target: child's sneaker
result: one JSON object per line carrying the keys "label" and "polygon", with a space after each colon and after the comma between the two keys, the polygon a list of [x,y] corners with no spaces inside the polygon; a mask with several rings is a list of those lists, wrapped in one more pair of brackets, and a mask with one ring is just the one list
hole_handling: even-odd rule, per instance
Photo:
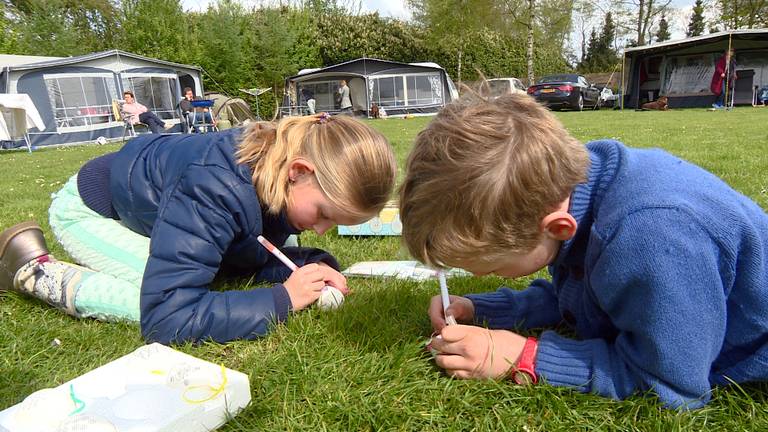
{"label": "child's sneaker", "polygon": [[13,288],[13,280],[18,270],[26,264],[33,260],[49,254],[45,241],[42,230],[36,222],[32,221],[28,221],[13,226],[0,233],[0,290],[9,290]]}

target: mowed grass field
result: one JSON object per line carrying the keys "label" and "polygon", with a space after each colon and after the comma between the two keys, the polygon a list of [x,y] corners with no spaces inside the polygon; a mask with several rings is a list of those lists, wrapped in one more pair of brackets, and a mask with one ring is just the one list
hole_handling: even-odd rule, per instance
{"label": "mowed grass field", "polygon": [[[250,377],[252,402],[248,408],[221,429],[225,431],[286,430],[328,431],[367,430],[474,430],[577,431],[768,430],[768,384],[751,384],[714,390],[711,404],[692,413],[663,410],[654,399],[638,396],[620,402],[543,385],[523,389],[508,382],[454,380],[441,373],[421,347],[431,331],[426,312],[429,298],[438,292],[437,281],[422,282],[364,279],[349,279],[352,294],[341,309],[325,313],[313,308],[296,314],[261,340],[175,346],[179,351],[244,372]],[[572,134],[582,141],[604,138],[618,139],[633,147],[659,147],[708,169],[768,210],[768,108],[739,108],[731,112],[708,112],[704,110],[678,110],[666,112],[602,111],[556,113]],[[12,292],[0,293],[0,410],[18,403],[34,391],[58,385],[143,346],[137,325],[72,319],[38,302]],[[118,144],[0,153],[0,229],[31,218],[42,224],[54,255],[68,257],[55,242],[46,219],[51,196],[87,159],[119,149]],[[342,238],[333,231],[321,237],[308,233],[302,234],[302,244],[327,249],[337,256],[343,267],[358,261],[409,259],[398,238]],[[400,176],[413,139],[430,118],[376,120],[370,123],[389,138],[398,155]],[[450,279],[451,292],[457,294],[493,290],[503,283],[522,290],[530,279],[510,281],[494,277]],[[248,289],[247,280],[218,283],[214,289]],[[51,345],[54,338],[62,341],[60,346]]]}

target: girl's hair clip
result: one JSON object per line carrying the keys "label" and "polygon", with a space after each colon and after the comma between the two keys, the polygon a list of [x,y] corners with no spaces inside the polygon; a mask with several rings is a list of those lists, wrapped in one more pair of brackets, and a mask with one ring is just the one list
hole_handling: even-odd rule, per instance
{"label": "girl's hair clip", "polygon": [[317,123],[321,124],[326,123],[331,119],[331,115],[330,114],[326,112],[321,112],[323,113],[318,114],[317,121]]}

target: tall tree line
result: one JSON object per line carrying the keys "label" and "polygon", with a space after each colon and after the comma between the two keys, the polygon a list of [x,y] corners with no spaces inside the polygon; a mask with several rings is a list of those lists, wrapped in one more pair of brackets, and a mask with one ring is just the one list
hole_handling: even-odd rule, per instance
{"label": "tall tree line", "polygon": [[[409,22],[382,17],[377,14],[354,14],[333,0],[303,0],[262,7],[247,7],[237,0],[218,0],[204,11],[184,11],[180,0],[0,0],[0,53],[51,56],[72,56],[112,49],[118,49],[175,62],[198,65],[204,69],[204,84],[207,89],[237,94],[239,88],[271,87],[275,90],[270,97],[281,98],[284,79],[304,68],[327,66],[361,57],[377,58],[403,62],[431,61],[442,65],[454,79],[475,79],[480,71],[487,76],[525,76],[527,71],[525,30],[528,18],[517,16],[515,6],[510,2],[485,0],[490,9],[477,9],[482,0],[445,0],[472,5],[461,10],[463,17],[449,8],[436,9],[425,1],[422,10],[424,19]],[[537,74],[562,71],[568,67],[563,56],[563,45],[570,23],[569,12],[558,20],[545,13],[537,16],[534,26],[539,42],[532,57],[532,66]],[[563,0],[536,0],[537,12],[542,11]],[[546,27],[559,26],[556,43],[549,40],[552,33]],[[520,0],[523,5],[531,0]]]}

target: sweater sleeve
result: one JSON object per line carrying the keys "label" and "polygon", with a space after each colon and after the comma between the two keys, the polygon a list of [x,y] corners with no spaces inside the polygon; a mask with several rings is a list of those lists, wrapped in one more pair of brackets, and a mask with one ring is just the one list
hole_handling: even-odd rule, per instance
{"label": "sweater sleeve", "polygon": [[491,328],[511,329],[518,328],[524,329],[554,325],[560,322],[561,318],[558,307],[558,301],[555,295],[553,286],[549,281],[542,279],[536,279],[525,290],[520,291],[505,287],[501,287],[497,291],[479,294],[472,294],[465,296],[472,301],[475,308],[475,322],[484,323]]}
{"label": "sweater sleeve", "polygon": [[577,341],[561,337],[550,331],[541,336],[535,371],[553,385],[574,387],[584,392],[592,392],[616,399],[623,399],[637,392],[653,391],[667,407],[694,408],[704,405],[710,398],[709,372],[724,340],[726,317],[725,296],[718,258],[721,252],[712,236],[685,211],[671,208],[656,208],[639,211],[625,218],[612,237],[608,238],[589,275],[589,283],[596,300],[618,331],[615,340],[593,339]]}
{"label": "sweater sleeve", "polygon": [[238,291],[212,292],[209,287],[221,264],[223,255],[234,238],[246,227],[260,227],[261,220],[248,220],[259,216],[260,212],[247,212],[244,207],[253,204],[248,198],[253,192],[235,178],[231,172],[213,167],[191,167],[178,182],[175,188],[164,197],[151,236],[149,256],[142,284],[140,303],[142,335],[149,341],[172,343],[210,339],[221,342],[237,339],[251,339],[267,333],[272,322],[286,319],[290,306],[290,300],[284,287],[280,283],[273,287]]}

